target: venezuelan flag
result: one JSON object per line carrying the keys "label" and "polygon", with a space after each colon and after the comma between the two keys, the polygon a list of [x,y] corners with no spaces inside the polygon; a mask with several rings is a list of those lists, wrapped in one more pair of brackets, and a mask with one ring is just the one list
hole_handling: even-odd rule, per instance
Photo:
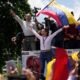
{"label": "venezuelan flag", "polygon": [[48,6],[46,6],[46,7],[35,15],[39,16],[40,14],[44,14],[49,16],[56,20],[57,24],[60,26],[62,26],[62,24],[59,17],[55,12],[48,8]]}
{"label": "venezuelan flag", "polygon": [[[62,24],[62,26],[67,25],[69,25],[68,20],[64,12],[60,10],[59,9],[54,7],[50,5],[51,6],[48,6],[44,9],[47,10],[49,10],[56,13]],[[50,11],[48,11],[48,12],[49,12]]]}
{"label": "venezuelan flag", "polygon": [[40,15],[40,13],[50,16],[55,19],[59,26],[69,25],[74,24],[76,24],[76,21],[74,17],[69,10],[65,7],[64,7],[56,2],[55,0],[54,0],[48,4],[44,9],[39,12]]}
{"label": "venezuelan flag", "polygon": [[50,5],[54,7],[59,9],[60,10],[64,12],[69,22],[69,24],[76,24],[76,21],[74,17],[69,10],[65,7],[59,4],[55,1],[50,4]]}
{"label": "venezuelan flag", "polygon": [[46,74],[46,80],[51,80],[49,79],[53,76],[51,76],[52,70],[53,65],[54,66],[56,59],[54,57],[54,59],[50,61],[47,65]]}
{"label": "venezuelan flag", "polygon": [[57,48],[56,51],[56,61],[53,68],[53,73],[52,80],[67,80],[67,79],[69,75],[68,62],[68,56],[66,50],[62,48]]}

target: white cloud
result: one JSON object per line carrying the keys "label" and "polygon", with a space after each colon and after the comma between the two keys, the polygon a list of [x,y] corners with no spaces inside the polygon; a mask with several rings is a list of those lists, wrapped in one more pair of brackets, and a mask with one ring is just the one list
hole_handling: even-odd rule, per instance
{"label": "white cloud", "polygon": [[41,0],[28,0],[29,5],[30,3],[31,8],[38,7],[38,8],[42,8],[46,5],[44,4],[43,3]]}
{"label": "white cloud", "polygon": [[[28,0],[28,2],[33,10],[34,6],[35,7],[43,9],[50,1],[48,0]],[[38,18],[37,16],[38,21],[42,23],[43,21],[44,23],[44,17],[46,16],[41,14]]]}
{"label": "white cloud", "polygon": [[75,1],[77,0],[74,0],[75,4],[74,3],[74,8],[75,18],[78,19],[80,15],[80,4],[79,0]]}

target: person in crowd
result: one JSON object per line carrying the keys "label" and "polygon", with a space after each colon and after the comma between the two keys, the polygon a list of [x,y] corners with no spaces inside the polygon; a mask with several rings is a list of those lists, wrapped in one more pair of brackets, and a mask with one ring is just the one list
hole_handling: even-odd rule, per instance
{"label": "person in crowd", "polygon": [[80,30],[78,30],[77,40],[80,40]]}
{"label": "person in crowd", "polygon": [[[56,20],[51,19],[51,17],[46,17],[44,18],[45,22],[45,26],[48,28],[51,33],[51,34],[55,32],[55,31],[59,29],[59,27],[55,21]],[[57,35],[56,34],[55,38],[53,38],[51,42],[51,47],[52,45],[51,51],[54,52],[54,50],[53,46],[62,47],[63,47],[63,31],[61,32]]]}
{"label": "person in crowd", "polygon": [[12,41],[14,45],[17,45],[20,49],[21,47],[21,45],[23,41],[24,37],[24,36],[23,32],[18,32],[16,35],[11,38],[11,42]]}
{"label": "person in crowd", "polygon": [[73,53],[70,55],[71,68],[69,75],[68,80],[79,80],[80,79],[79,75],[80,71],[78,70],[80,69],[79,66],[80,68],[79,64],[80,52],[78,51]]}
{"label": "person in crowd", "polygon": [[[18,32],[16,35],[11,38],[12,45],[11,46],[14,47],[11,49],[11,52],[15,52],[16,51],[19,56],[21,55],[21,51],[22,49],[21,48],[22,48],[22,43],[23,43],[24,35],[23,32]],[[14,49],[13,49],[14,48]]]}
{"label": "person in crowd", "polygon": [[6,62],[7,68],[7,72],[9,76],[14,75],[16,75],[18,72],[17,66],[16,65],[14,61],[15,60],[10,60]]}
{"label": "person in crowd", "polygon": [[40,53],[41,67],[41,75],[42,73],[41,78],[44,80],[44,73],[45,65],[45,61],[48,62],[52,60],[53,58],[53,52],[52,54],[50,50],[51,48],[51,42],[54,37],[63,30],[64,27],[65,29],[65,25],[63,28],[61,28],[53,33],[54,34],[48,35],[48,29],[45,28],[41,30],[41,35],[38,34],[34,29],[30,27],[30,29],[33,33],[40,41],[40,47],[41,53]]}
{"label": "person in crowd", "polygon": [[44,28],[44,25],[38,21],[36,17],[35,17],[34,21],[36,24],[37,30],[42,30],[40,29]]}
{"label": "person in crowd", "polygon": [[58,27],[55,21],[50,19],[50,17],[45,17],[44,20],[45,20],[45,24],[46,28],[49,28],[47,29],[51,30],[52,34],[53,33],[58,29]]}
{"label": "person in crowd", "polygon": [[76,40],[78,35],[78,30],[76,29],[76,25],[75,24],[71,24],[69,25],[70,27],[66,29],[64,29],[64,47],[68,49],[72,49],[70,48],[74,49],[78,47],[77,46],[76,44],[77,44]]}
{"label": "person in crowd", "polygon": [[36,80],[36,78],[31,70],[32,69],[27,69],[23,68],[22,73],[23,71],[23,75],[25,75],[27,80]]}
{"label": "person in crowd", "polygon": [[26,60],[26,68],[32,69],[31,70],[35,76],[36,78],[36,80],[39,80],[40,76],[40,72],[41,68],[40,61],[39,57],[35,56],[31,56],[27,58],[29,59]]}
{"label": "person in crowd", "polygon": [[[8,73],[8,77],[7,75],[8,80],[13,80],[14,77],[15,79],[15,75],[16,77],[18,73],[18,69],[13,67],[14,66],[9,66],[8,70],[9,68]],[[12,78],[12,76],[13,76],[13,77]]]}
{"label": "person in crowd", "polygon": [[0,80],[5,80],[3,75],[1,73],[0,76]]}
{"label": "person in crowd", "polygon": [[75,47],[79,49],[80,47],[80,28],[78,31],[77,40],[76,38],[76,43],[77,47]]}
{"label": "person in crowd", "polygon": [[[44,27],[43,24],[39,23],[35,17],[35,22],[37,27],[37,31],[41,36],[41,29],[45,28]],[[36,50],[40,50],[40,43],[39,39],[35,37],[36,46]]]}
{"label": "person in crowd", "polygon": [[72,64],[71,69],[69,73],[68,79],[66,80],[77,80],[77,72],[78,68],[77,70],[78,65],[79,64],[72,59],[71,62],[71,66]]}
{"label": "person in crowd", "polygon": [[[34,36],[33,33],[29,30],[29,26],[30,28],[32,26],[36,31],[36,27],[35,22],[34,23],[31,19],[31,15],[28,13],[29,14],[25,14],[24,19],[26,20],[23,20],[17,15],[16,14],[13,10],[10,10],[10,13],[13,17],[20,25],[23,31],[25,37],[23,41],[22,49],[26,51],[27,50],[33,50],[31,49],[35,48],[34,40]],[[32,45],[31,46],[31,44],[32,44]],[[34,46],[34,47],[33,48],[33,46]]]}
{"label": "person in crowd", "polygon": [[77,80],[80,80],[80,50],[78,54],[77,53],[78,59],[78,76]]}
{"label": "person in crowd", "polygon": [[18,71],[17,68],[12,67],[14,66],[10,66],[9,69],[9,75],[16,75]]}

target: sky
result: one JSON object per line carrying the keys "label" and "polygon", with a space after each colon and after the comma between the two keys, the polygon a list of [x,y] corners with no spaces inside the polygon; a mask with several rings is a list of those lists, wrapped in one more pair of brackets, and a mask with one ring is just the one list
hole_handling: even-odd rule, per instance
{"label": "sky", "polygon": [[[80,0],[55,0],[62,5],[66,6],[67,8],[74,12],[75,17],[76,21],[80,15]],[[52,0],[29,0],[28,3],[30,4],[31,8],[37,7],[42,9],[43,8]],[[74,3],[75,3],[75,4],[74,5]],[[42,15],[41,14],[41,16],[42,16]]]}

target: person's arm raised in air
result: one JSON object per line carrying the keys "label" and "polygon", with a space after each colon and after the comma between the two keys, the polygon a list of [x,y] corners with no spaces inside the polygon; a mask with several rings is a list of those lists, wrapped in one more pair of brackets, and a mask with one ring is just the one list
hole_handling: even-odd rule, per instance
{"label": "person's arm raised in air", "polygon": [[29,28],[38,39],[41,39],[41,36],[31,27]]}
{"label": "person's arm raised in air", "polygon": [[59,33],[65,28],[68,28],[70,26],[65,26],[61,28],[56,31],[47,38],[50,40],[51,40]]}
{"label": "person's arm raised in air", "polygon": [[23,22],[21,18],[17,15],[16,14],[13,10],[10,10],[10,13],[17,22],[18,22],[21,26]]}

